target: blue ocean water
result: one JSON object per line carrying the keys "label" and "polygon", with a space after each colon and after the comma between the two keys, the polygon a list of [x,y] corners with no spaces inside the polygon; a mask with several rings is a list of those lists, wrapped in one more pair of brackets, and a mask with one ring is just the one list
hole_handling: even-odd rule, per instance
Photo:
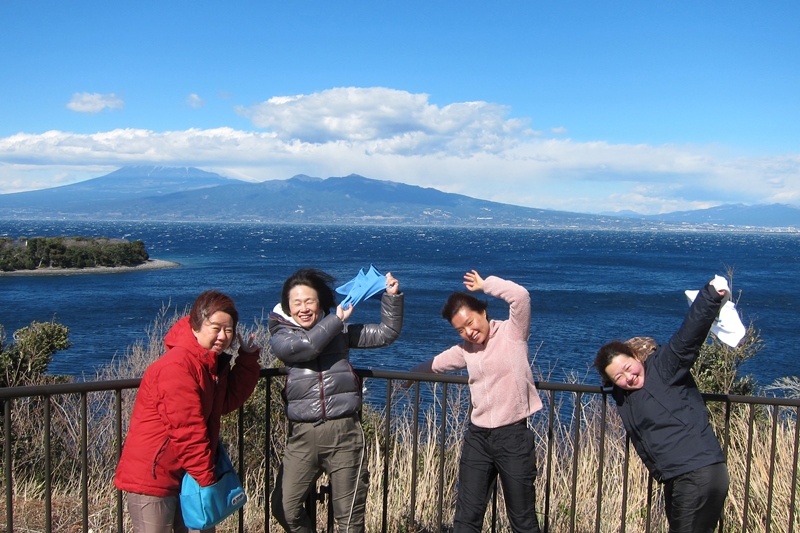
{"label": "blue ocean water", "polygon": [[[343,283],[371,264],[398,277],[406,297],[406,313],[402,337],[389,348],[351,353],[356,367],[405,370],[460,340],[439,314],[443,302],[452,290],[462,290],[462,275],[468,269],[517,281],[531,291],[533,312],[530,344],[537,370],[549,381],[564,381],[576,376],[591,384],[598,381],[590,365],[598,347],[611,339],[650,334],[662,343],[678,328],[688,307],[683,290],[699,288],[714,276],[733,268],[733,289],[745,321],[753,321],[765,343],[762,351],[742,368],[764,385],[784,376],[800,374],[800,362],[794,353],[800,339],[796,310],[800,299],[800,235],[779,233],[639,232],[467,228],[285,225],[200,223],[0,221],[0,237],[78,235],[90,237],[121,237],[144,240],[151,257],[182,263],[178,268],[127,273],[50,276],[0,276],[0,322],[8,335],[34,320],[47,321],[54,318],[70,328],[71,349],[55,355],[50,372],[80,375],[121,355],[145,333],[164,304],[184,309],[202,289],[217,288],[234,297],[244,325],[264,318],[279,299],[282,281],[300,266],[322,267]],[[378,317],[377,301],[360,303],[351,321],[375,321]],[[489,300],[489,315],[504,319],[507,313],[504,302]]]}

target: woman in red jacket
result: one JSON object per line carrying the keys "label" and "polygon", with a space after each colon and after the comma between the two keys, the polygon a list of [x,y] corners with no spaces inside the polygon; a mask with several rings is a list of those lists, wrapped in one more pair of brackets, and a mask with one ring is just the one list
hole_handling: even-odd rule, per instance
{"label": "woman in red jacket", "polygon": [[206,291],[198,296],[188,316],[180,319],[165,336],[166,353],[147,368],[142,379],[134,405],[129,430],[115,476],[116,487],[127,492],[128,506],[135,533],[158,533],[187,532],[180,510],[179,495],[182,477],[188,472],[202,487],[215,483],[214,468],[220,429],[220,417],[239,408],[252,393],[258,381],[260,348],[254,345],[252,335],[246,344],[239,335],[240,348],[236,359],[224,351],[231,346],[238,321],[238,313],[231,298],[219,291]]}

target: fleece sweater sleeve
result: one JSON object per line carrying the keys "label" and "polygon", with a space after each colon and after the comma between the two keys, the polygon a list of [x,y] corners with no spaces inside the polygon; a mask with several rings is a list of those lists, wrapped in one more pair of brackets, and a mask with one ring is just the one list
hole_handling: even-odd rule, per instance
{"label": "fleece sweater sleeve", "polygon": [[506,330],[509,340],[518,340],[527,341],[529,336],[531,320],[531,302],[529,292],[523,287],[513,282],[489,275],[484,281],[484,293],[503,300],[509,304],[509,313],[508,326]]}

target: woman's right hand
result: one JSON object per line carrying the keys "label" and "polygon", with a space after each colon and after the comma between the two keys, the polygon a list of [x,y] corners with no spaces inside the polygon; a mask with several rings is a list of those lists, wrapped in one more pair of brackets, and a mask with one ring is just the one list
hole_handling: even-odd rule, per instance
{"label": "woman's right hand", "polygon": [[336,309],[336,314],[339,319],[344,322],[349,318],[353,311],[354,307],[351,303],[346,310],[339,304]]}
{"label": "woman's right hand", "polygon": [[468,290],[473,291],[471,292],[483,291],[484,280],[478,273],[478,272],[474,269],[464,275],[464,284]]}

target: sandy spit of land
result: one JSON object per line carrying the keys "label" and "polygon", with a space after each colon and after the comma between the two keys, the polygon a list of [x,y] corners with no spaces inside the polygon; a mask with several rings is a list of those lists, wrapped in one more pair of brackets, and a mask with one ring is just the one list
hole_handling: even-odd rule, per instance
{"label": "sandy spit of land", "polygon": [[155,259],[151,259],[143,264],[131,267],[126,266],[114,267],[102,267],[72,268],[43,268],[32,270],[20,270],[8,272],[4,272],[0,271],[0,276],[30,276],[53,275],[92,274],[98,274],[113,273],[171,268],[180,266],[180,263]]}

